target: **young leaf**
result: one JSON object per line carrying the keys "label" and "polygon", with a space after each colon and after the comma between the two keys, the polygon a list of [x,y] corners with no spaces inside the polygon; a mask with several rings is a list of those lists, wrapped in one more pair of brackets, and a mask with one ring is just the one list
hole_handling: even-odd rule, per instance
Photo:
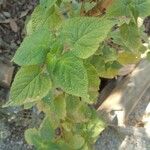
{"label": "young leaf", "polygon": [[61,55],[63,51],[63,47],[64,49],[62,41],[58,38],[59,39],[56,39],[53,43],[50,48],[50,53],[53,54],[57,55]]}
{"label": "young leaf", "polygon": [[113,26],[114,24],[115,23],[106,19],[101,19],[89,17],[76,17],[78,18],[69,19],[63,24],[61,36],[70,47],[72,51],[77,57],[85,59],[86,58],[87,58],[95,53],[99,46],[99,43],[103,41],[107,36],[108,33]]}
{"label": "young leaf", "polygon": [[49,30],[57,29],[60,23],[61,23],[62,17],[60,13],[57,8],[58,7],[54,7],[54,4],[56,0],[51,0],[47,3],[50,3],[48,4],[45,2],[44,2],[40,5],[37,6],[33,12],[31,16],[31,18],[27,25],[27,34],[30,34],[39,29],[45,27],[51,29]]}
{"label": "young leaf", "polygon": [[25,132],[25,138],[27,142],[31,145],[34,145],[38,147],[38,148],[43,147],[43,143],[41,143],[42,140],[39,134],[37,129],[33,128],[34,129],[27,129]]}
{"label": "young leaf", "polygon": [[88,90],[88,79],[86,70],[83,65],[83,62],[70,53],[65,53],[56,63],[55,68],[53,73],[55,78],[55,83],[67,93],[70,94],[77,96],[84,97],[84,98],[88,98],[87,92]]}
{"label": "young leaf", "polygon": [[100,84],[100,81],[99,76],[96,69],[95,68],[92,64],[86,64],[86,66],[88,77],[88,91],[90,96],[90,100],[93,102],[97,102],[96,101],[98,97],[98,92]]}
{"label": "young leaf", "polygon": [[21,66],[30,65],[42,64],[45,60],[49,47],[50,43],[50,40],[52,40],[52,36],[49,31],[48,29],[43,29],[43,28],[26,37],[23,41],[21,45],[17,51],[13,59],[15,63]]}
{"label": "young leaf", "polygon": [[64,120],[66,116],[66,103],[64,95],[60,95],[56,97],[54,101],[54,104],[57,116],[59,117],[57,118]]}
{"label": "young leaf", "polygon": [[25,131],[25,138],[27,142],[31,145],[34,145],[37,150],[51,150],[49,149],[56,150],[60,150],[60,146],[51,142],[52,141],[48,141],[42,138],[38,130],[34,128],[33,129],[29,129]]}
{"label": "young leaf", "polygon": [[46,74],[43,73],[41,68],[37,66],[32,66],[28,67],[24,67],[19,70],[12,85],[10,93],[10,105],[22,105],[22,104],[31,102],[36,101],[47,95],[49,90],[50,90],[51,86],[51,82],[49,78]]}
{"label": "young leaf", "polygon": [[50,119],[48,118],[50,117],[45,117],[40,127],[39,132],[42,139],[46,141],[50,141],[54,140],[55,136],[55,131],[53,127]]}
{"label": "young leaf", "polygon": [[102,56],[96,55],[92,56],[92,57],[90,61],[90,62],[96,69],[99,75],[99,73],[105,71],[105,62]]}
{"label": "young leaf", "polygon": [[38,102],[37,106],[39,111],[43,111],[50,120],[51,121],[51,125],[53,128],[57,128],[58,127],[60,123],[60,119],[59,119],[55,108],[54,101],[54,96],[52,91],[50,91],[47,96],[42,99],[42,100]]}
{"label": "young leaf", "polygon": [[106,63],[110,61],[115,61],[117,59],[117,55],[116,50],[107,46],[105,46],[102,50],[103,53],[102,56],[104,58],[105,62]]}
{"label": "young leaf", "polygon": [[102,131],[104,130],[107,125],[106,124],[102,118],[100,118],[100,115],[99,117],[97,113],[94,109],[93,112],[91,120],[86,124],[86,131],[87,129],[86,134],[88,134],[89,143],[91,143],[96,142],[97,138]]}
{"label": "young leaf", "polygon": [[119,69],[123,66],[116,61],[112,62],[109,62],[105,64],[105,71],[103,71],[99,72],[100,77],[112,79],[113,78],[116,76],[117,76]]}
{"label": "young leaf", "polygon": [[77,134],[73,135],[71,138],[70,136],[70,140],[68,142],[69,146],[74,150],[78,150],[79,149],[84,145],[85,141],[83,137],[80,135]]}
{"label": "young leaf", "polygon": [[89,120],[91,116],[91,110],[89,106],[85,103],[78,98],[80,97],[71,96],[73,95],[67,95],[66,98],[66,102],[67,116],[72,122],[77,123],[85,122],[89,121]]}

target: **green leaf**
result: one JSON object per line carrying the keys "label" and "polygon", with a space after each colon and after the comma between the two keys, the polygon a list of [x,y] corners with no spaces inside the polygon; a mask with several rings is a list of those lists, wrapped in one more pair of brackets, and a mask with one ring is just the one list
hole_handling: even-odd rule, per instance
{"label": "green leaf", "polygon": [[97,139],[99,135],[106,127],[107,126],[103,119],[101,118],[100,117],[97,113],[96,110],[93,109],[93,112],[91,120],[87,123],[86,128],[87,131],[86,131],[89,137],[88,137],[90,141],[89,142],[91,143],[96,142]]}
{"label": "green leaf", "polygon": [[39,111],[41,111],[45,113],[48,118],[49,116],[49,118],[51,122],[51,126],[54,128],[60,127],[59,126],[60,122],[60,118],[59,120],[55,107],[54,102],[54,98],[53,91],[50,91],[48,95],[41,100],[43,101],[39,101],[37,105]]}
{"label": "green leaf", "polygon": [[77,96],[84,97],[84,98],[88,98],[87,92],[88,90],[88,79],[86,70],[83,65],[83,62],[79,59],[77,58],[73,55],[69,53],[66,53],[58,60],[55,66],[54,72],[53,72],[55,79],[55,83],[67,93],[70,94]]}
{"label": "green leaf", "polygon": [[34,129],[27,129],[25,132],[25,138],[27,142],[31,145],[37,145],[38,148],[41,147],[45,146],[43,144],[45,143],[41,143],[42,140],[39,134],[37,129],[33,128]]}
{"label": "green leaf", "polygon": [[109,62],[110,61],[115,61],[117,59],[117,55],[116,50],[107,46],[105,46],[102,50],[103,52],[102,56],[104,57],[105,63]]}
{"label": "green leaf", "polygon": [[55,4],[57,0],[40,0],[40,4],[45,8],[50,8]]}
{"label": "green leaf", "polygon": [[50,77],[53,77],[53,72],[55,68],[55,66],[57,62],[57,58],[55,54],[49,53],[47,55],[46,61],[47,69],[49,73]]}
{"label": "green leaf", "polygon": [[118,75],[118,73],[119,69],[123,66],[116,61],[113,62],[109,62],[105,64],[105,71],[103,71],[99,72],[100,77],[104,78],[108,78],[111,79]]}
{"label": "green leaf", "polygon": [[107,10],[106,14],[109,16],[113,17],[126,16],[130,16],[130,7],[129,7],[131,0],[114,0],[112,4],[112,6],[111,4]]}
{"label": "green leaf", "polygon": [[45,117],[40,127],[39,132],[42,139],[46,141],[50,141],[54,140],[55,136],[55,131],[53,127],[50,119],[48,118],[50,117]]}
{"label": "green leaf", "polygon": [[86,67],[88,76],[88,84],[89,82],[88,87],[88,91],[90,96],[90,100],[93,102],[96,102],[98,97],[98,92],[100,84],[100,81],[99,76],[97,72],[97,71],[93,65],[88,63],[87,65],[86,63]]}
{"label": "green leaf", "polygon": [[60,95],[56,97],[54,101],[54,104],[57,116],[59,117],[57,118],[64,120],[66,116],[66,103],[64,95]]}
{"label": "green leaf", "polygon": [[113,26],[114,24],[115,23],[106,19],[100,19],[92,17],[76,17],[78,18],[69,19],[64,23],[62,29],[62,34],[61,32],[62,37],[65,41],[70,46],[71,50],[77,57],[85,59],[86,58],[87,58],[95,53],[99,46],[99,43],[103,41],[107,36],[108,33]]}
{"label": "green leaf", "polygon": [[120,64],[124,65],[131,64],[135,64],[139,62],[141,57],[140,54],[141,53],[134,53],[126,51],[119,53],[118,54],[118,59],[117,60]]}
{"label": "green leaf", "polygon": [[62,41],[58,38],[53,42],[52,46],[51,44],[50,53],[53,54],[58,55],[58,56],[62,54],[64,46],[63,45]]}
{"label": "green leaf", "polygon": [[81,135],[75,134],[76,135],[72,135],[74,136],[69,138],[71,139],[67,142],[70,142],[68,143],[71,148],[75,150],[78,150],[79,149],[84,145],[85,141],[83,137]]}
{"label": "green leaf", "polygon": [[25,131],[25,138],[27,142],[31,145],[34,145],[37,150],[51,150],[49,149],[56,150],[60,150],[60,146],[55,143],[53,143],[50,141],[45,141],[40,135],[39,131],[37,129],[33,128],[34,129],[29,129]]}
{"label": "green leaf", "polygon": [[40,67],[36,66],[31,66],[29,67],[24,67],[19,70],[12,85],[10,93],[10,105],[20,105],[31,102],[39,100],[43,97],[47,95],[49,90],[50,90],[51,86],[51,82],[48,76],[43,71]]}
{"label": "green leaf", "polygon": [[120,28],[120,34],[122,38],[124,43],[129,49],[133,51],[137,51],[141,46],[142,45],[141,40],[140,34],[139,33],[138,28],[136,24],[132,22],[130,22],[129,25],[125,24],[123,24]]}
{"label": "green leaf", "polygon": [[62,19],[62,15],[61,14],[56,6],[54,7],[55,0],[48,1],[49,4],[48,4],[45,2],[44,2],[40,5],[37,6],[34,10],[31,16],[31,18],[27,25],[27,33],[30,34],[39,29],[45,27],[49,28],[50,30],[57,29],[60,24]]}
{"label": "green leaf", "polygon": [[80,97],[76,97],[71,95],[67,95],[66,98],[66,102],[67,116],[70,120],[71,121],[75,123],[79,123],[84,122],[90,121],[89,120],[91,116],[91,110],[89,106],[88,107],[87,103],[85,103],[78,98]]}
{"label": "green leaf", "polygon": [[132,0],[131,4],[134,9],[139,13],[139,16],[144,17],[148,16],[149,14],[150,16],[150,1],[148,0]]}
{"label": "green leaf", "polygon": [[[89,121],[83,124],[84,123],[80,124],[82,123],[79,124],[76,124],[75,129],[76,127],[75,133],[77,133],[81,135],[82,135],[82,136],[88,144],[88,146],[93,146],[93,143],[95,143],[100,133],[105,129],[106,125],[104,121],[97,113],[95,109],[90,110],[92,111],[92,116],[91,116]],[[90,147],[89,149],[91,149]]]}
{"label": "green leaf", "polygon": [[21,66],[28,65],[33,65],[45,63],[44,62],[46,58],[46,54],[47,55],[50,43],[50,40],[52,40],[52,37],[48,29],[45,29],[43,28],[26,37],[23,41],[21,45],[17,51],[13,59],[13,61],[17,64]]}
{"label": "green leaf", "polygon": [[96,69],[99,75],[99,73],[105,71],[105,62],[103,57],[101,56],[96,55],[92,56],[92,57],[90,61],[90,62]]}

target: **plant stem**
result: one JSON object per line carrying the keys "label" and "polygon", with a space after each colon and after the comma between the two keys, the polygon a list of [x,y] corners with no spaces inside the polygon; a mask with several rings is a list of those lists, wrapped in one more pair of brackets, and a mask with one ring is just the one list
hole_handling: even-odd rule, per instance
{"label": "plant stem", "polygon": [[96,6],[95,6],[90,10],[86,13],[86,16],[100,16],[104,14],[109,6],[112,4],[113,0],[103,0],[99,2],[98,2]]}

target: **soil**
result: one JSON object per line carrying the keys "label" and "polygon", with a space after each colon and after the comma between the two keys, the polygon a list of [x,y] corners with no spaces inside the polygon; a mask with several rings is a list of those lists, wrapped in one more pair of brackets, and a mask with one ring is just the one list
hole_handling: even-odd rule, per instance
{"label": "soil", "polygon": [[[11,63],[11,60],[16,50],[22,41],[26,33],[25,28],[25,21],[27,18],[32,12],[37,3],[38,0],[0,0],[0,63],[2,63],[15,66],[16,70],[19,67]],[[30,127],[33,127],[35,123],[35,119],[36,119],[36,123],[38,126],[38,120],[40,123],[41,114],[37,115],[38,114],[36,110],[35,109],[29,110],[23,110],[21,107],[17,108],[10,108],[4,109],[0,108],[0,150],[29,150],[34,149],[26,143],[24,139],[24,130]],[[0,86],[0,106],[4,103],[5,103],[8,98],[9,90],[9,88],[5,88]]]}

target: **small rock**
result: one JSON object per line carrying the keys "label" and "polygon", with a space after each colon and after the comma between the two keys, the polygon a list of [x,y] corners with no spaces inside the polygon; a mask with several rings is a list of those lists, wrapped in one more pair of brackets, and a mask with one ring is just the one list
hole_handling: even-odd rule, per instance
{"label": "small rock", "polygon": [[11,17],[10,13],[8,12],[3,12],[4,16],[8,18]]}
{"label": "small rock", "polygon": [[9,88],[11,83],[14,70],[14,67],[12,66],[7,66],[6,64],[0,63],[0,86],[6,87]]}
{"label": "small rock", "polygon": [[13,19],[11,19],[10,22],[10,26],[12,30],[12,31],[17,32],[18,30],[18,26],[15,20]]}

